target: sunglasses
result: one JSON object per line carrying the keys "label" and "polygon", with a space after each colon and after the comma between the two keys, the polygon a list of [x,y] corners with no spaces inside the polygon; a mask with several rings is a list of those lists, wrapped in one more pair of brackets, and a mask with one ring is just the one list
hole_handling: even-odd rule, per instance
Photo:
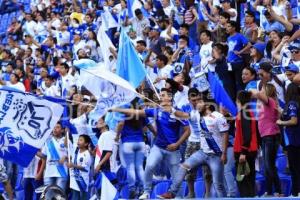
{"label": "sunglasses", "polygon": [[299,50],[292,50],[291,53],[294,54],[298,54],[299,52]]}

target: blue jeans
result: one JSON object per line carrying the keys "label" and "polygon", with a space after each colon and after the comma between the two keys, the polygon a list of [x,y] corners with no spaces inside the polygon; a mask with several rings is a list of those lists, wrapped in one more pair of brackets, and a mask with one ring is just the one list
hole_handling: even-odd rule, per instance
{"label": "blue jeans", "polygon": [[122,147],[121,147],[123,155],[125,166],[127,170],[127,175],[129,190],[132,191],[136,190],[135,186],[137,182],[144,183],[144,171],[143,166],[145,147],[145,143],[143,142],[124,142],[126,143],[122,143]]}
{"label": "blue jeans", "polygon": [[60,187],[65,193],[66,189],[66,185],[68,180],[68,178],[56,177],[47,177],[49,178],[44,178],[44,184],[45,186],[52,185],[56,185]]}
{"label": "blue jeans", "polygon": [[264,170],[266,181],[266,192],[270,195],[274,194],[273,193],[273,185],[276,193],[281,193],[281,186],[277,170],[276,165],[275,166],[277,152],[280,144],[280,133],[276,135],[262,137],[262,147],[264,166]]}
{"label": "blue jeans", "polygon": [[24,194],[25,198],[23,199],[28,200],[39,199],[39,195],[35,193],[35,189],[43,185],[43,181],[36,180],[33,178],[24,178],[23,180]]}
{"label": "blue jeans", "polygon": [[235,160],[234,156],[233,147],[228,147],[227,152],[227,162],[224,167],[224,181],[227,191],[227,196],[232,197],[236,197],[237,193],[237,187],[236,183],[235,178],[233,175],[233,171],[232,171],[235,167]]}
{"label": "blue jeans", "polygon": [[186,168],[191,169],[197,166],[207,164],[210,168],[212,175],[213,183],[213,187],[214,185],[218,197],[224,197],[225,195],[225,191],[223,182],[224,180],[224,167],[222,162],[221,161],[220,157],[214,154],[208,154],[204,153],[201,149],[191,155],[182,165],[186,167],[180,167],[172,184],[169,191],[174,194],[176,194],[181,184],[185,177],[187,172]]}
{"label": "blue jeans", "polygon": [[72,189],[72,200],[86,200],[90,199],[88,197],[88,192],[82,192],[75,190]]}
{"label": "blue jeans", "polygon": [[174,181],[177,170],[178,172],[181,155],[179,150],[173,151],[173,152],[157,147],[159,146],[154,145],[150,151],[150,153],[147,159],[145,171],[145,175],[144,192],[149,193],[151,192],[152,181],[153,173],[157,165],[163,161],[165,161],[170,171],[171,175],[172,181]]}

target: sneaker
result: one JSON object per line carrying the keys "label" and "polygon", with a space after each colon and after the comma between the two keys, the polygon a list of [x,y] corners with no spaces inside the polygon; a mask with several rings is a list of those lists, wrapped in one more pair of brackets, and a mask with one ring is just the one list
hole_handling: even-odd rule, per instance
{"label": "sneaker", "polygon": [[274,193],[274,197],[284,197],[286,195],[278,193]]}
{"label": "sneaker", "polygon": [[139,198],[139,200],[151,199],[150,198],[150,194],[146,192],[144,192]]}
{"label": "sneaker", "polygon": [[171,199],[175,198],[175,195],[170,192],[166,192],[166,193],[159,195],[156,196],[160,199]]}

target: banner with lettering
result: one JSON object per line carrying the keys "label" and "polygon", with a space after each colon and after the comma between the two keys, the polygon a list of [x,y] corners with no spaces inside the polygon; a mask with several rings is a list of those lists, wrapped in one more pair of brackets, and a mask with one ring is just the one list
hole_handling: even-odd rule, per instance
{"label": "banner with lettering", "polygon": [[50,133],[61,116],[63,111],[63,106],[57,103],[47,100],[43,98],[9,89],[10,88],[1,88],[0,91],[0,157],[6,160],[9,160],[24,167],[27,167],[39,149],[43,147],[44,144],[49,137]]}

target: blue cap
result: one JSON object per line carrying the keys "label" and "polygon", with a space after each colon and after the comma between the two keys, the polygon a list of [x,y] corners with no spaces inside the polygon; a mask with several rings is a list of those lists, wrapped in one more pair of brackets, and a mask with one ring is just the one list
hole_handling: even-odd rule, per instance
{"label": "blue cap", "polygon": [[285,71],[291,71],[289,72],[299,73],[299,67],[296,65],[292,63],[290,63],[286,68],[285,66]]}
{"label": "blue cap", "polygon": [[266,44],[264,43],[256,43],[251,47],[254,48],[262,55],[264,55],[265,47],[266,49]]}
{"label": "blue cap", "polygon": [[150,27],[150,30],[154,30],[158,32],[160,32],[161,31],[159,27],[157,26],[153,26],[155,27]]}
{"label": "blue cap", "polygon": [[291,51],[294,50],[300,50],[300,40],[298,39],[294,41],[289,45],[288,49]]}

